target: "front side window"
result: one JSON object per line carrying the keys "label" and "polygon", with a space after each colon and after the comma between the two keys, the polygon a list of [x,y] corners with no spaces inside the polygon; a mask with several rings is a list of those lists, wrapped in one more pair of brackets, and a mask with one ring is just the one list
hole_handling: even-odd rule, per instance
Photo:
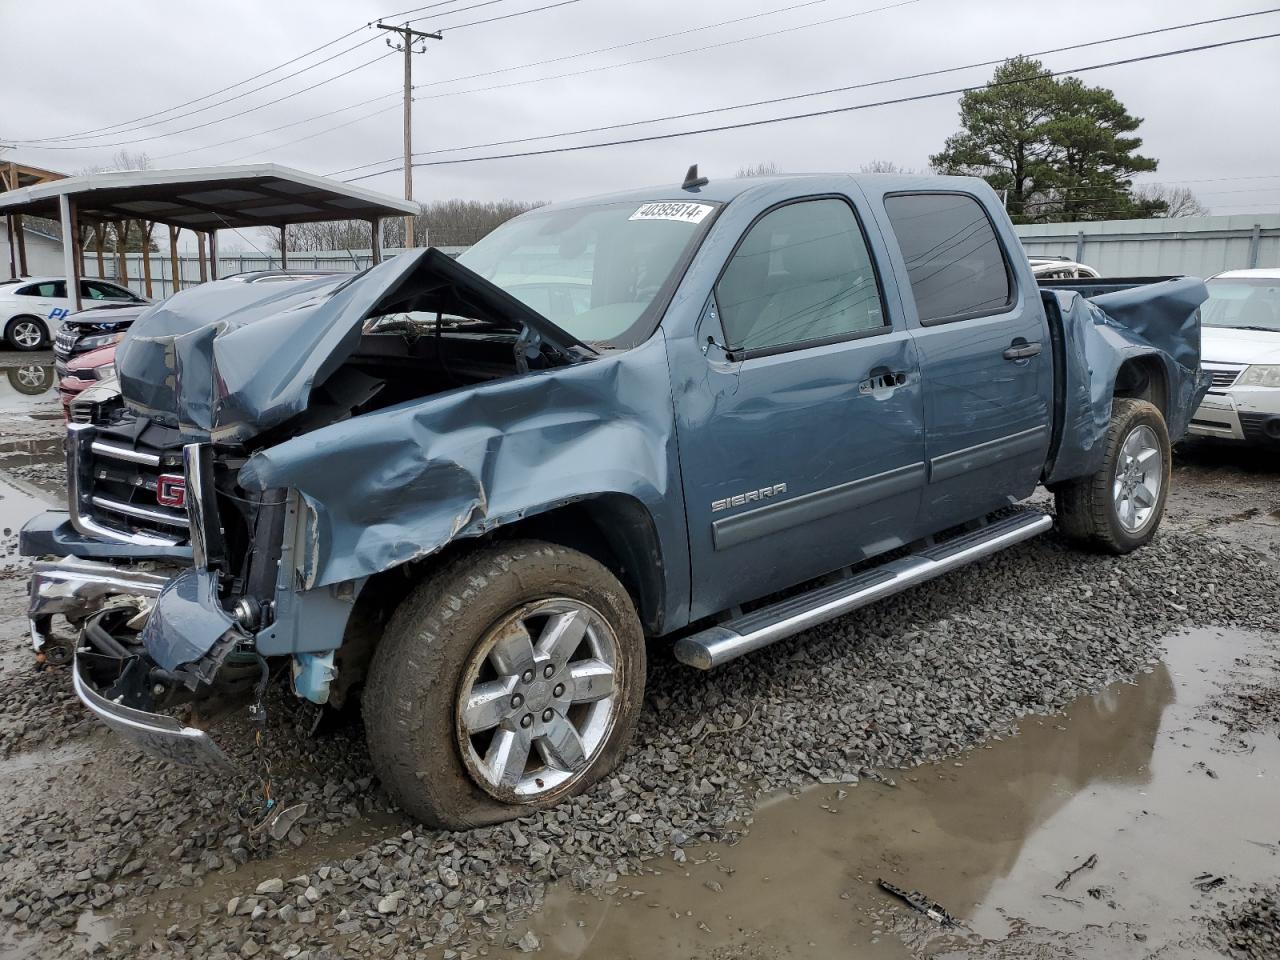
{"label": "front side window", "polygon": [[825,198],[787,204],[766,214],[749,229],[717,284],[716,297],[729,349],[748,352],[856,336],[883,329],[886,323],[874,268],[862,231],[851,207],[843,199]]}
{"label": "front side window", "polygon": [[1201,307],[1202,325],[1209,327],[1223,327],[1280,332],[1280,279],[1224,278],[1208,280],[1206,286],[1210,297]]}
{"label": "front side window", "polygon": [[134,295],[129,291],[111,284],[99,281],[87,281],[81,280],[81,287],[82,297],[98,300],[104,300],[131,301],[135,299]]}
{"label": "front side window", "polygon": [[701,202],[657,201],[647,203],[619,202],[527,213],[502,225],[457,258],[459,262],[517,298],[581,341],[631,346],[658,302],[673,289],[681,266],[709,225],[717,204]]}
{"label": "front side window", "polygon": [[885,197],[885,206],[905,262],[920,321],[924,324],[969,318],[998,312],[1012,302],[1011,275],[990,219],[977,199],[965,194],[896,194]]}

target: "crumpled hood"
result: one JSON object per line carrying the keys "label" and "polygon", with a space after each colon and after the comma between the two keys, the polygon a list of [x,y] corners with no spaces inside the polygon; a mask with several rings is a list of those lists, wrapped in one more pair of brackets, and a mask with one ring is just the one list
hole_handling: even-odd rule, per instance
{"label": "crumpled hood", "polygon": [[139,316],[117,349],[116,363],[123,399],[136,412],[177,428],[186,440],[242,443],[306,410],[312,391],[357,349],[365,318],[398,309],[459,314],[502,325],[514,331],[531,327],[548,347],[570,355],[591,350],[518,300],[433,247],[403,254],[361,274],[297,282],[247,283],[232,279],[207,283],[179,293]]}

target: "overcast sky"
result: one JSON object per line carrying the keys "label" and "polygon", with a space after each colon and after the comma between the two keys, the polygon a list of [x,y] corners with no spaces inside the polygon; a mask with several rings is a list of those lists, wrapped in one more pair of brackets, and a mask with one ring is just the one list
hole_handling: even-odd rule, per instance
{"label": "overcast sky", "polygon": [[[414,62],[414,104],[414,151],[480,144],[647,119],[967,64],[1265,7],[1245,0],[1141,2],[1080,0],[1065,6],[998,0],[918,0],[848,18],[901,0],[817,0],[795,9],[798,0],[578,0],[550,10],[450,31],[451,25],[547,5],[556,0],[494,0],[468,11],[482,0],[454,0],[413,25],[446,33]],[[376,34],[363,23],[414,5],[412,0],[286,2],[137,0],[119,4],[64,0],[0,0],[0,34],[8,38],[0,64],[0,143],[80,133],[162,111],[263,71],[354,29],[354,36],[263,79],[177,111],[182,114],[275,80]],[[957,96],[659,142],[544,156],[422,168],[415,173],[415,199],[558,199],[648,184],[675,183],[693,161],[710,177],[732,176],[740,166],[769,161],[788,171],[851,170],[877,158],[920,169],[957,127]],[[397,53],[319,86],[325,80],[389,51],[380,36],[336,59],[232,102],[173,120],[73,143],[89,149],[53,150],[22,144],[8,156],[68,173],[107,162],[117,150],[145,151],[159,168],[268,160],[322,174],[400,155],[403,60]],[[1280,213],[1280,38],[1082,74],[1086,83],[1110,87],[1143,122],[1144,153],[1159,160],[1159,171],[1139,179],[1186,182],[1215,213]],[[497,149],[503,152],[760,118],[952,88],[989,79],[990,67],[782,104]],[[1280,13],[1043,57],[1050,68],[1069,68],[1220,40],[1280,31]],[[363,185],[401,195],[402,173],[361,180]],[[666,39],[648,38],[774,10],[781,12]],[[377,103],[281,130],[285,125],[384,94]],[[189,132],[176,132],[297,92],[283,102]],[[299,143],[291,141],[379,110],[385,111]],[[631,47],[587,56],[571,55],[634,41]],[[557,63],[507,70],[549,58],[569,58]],[[453,158],[496,151],[444,154]]]}

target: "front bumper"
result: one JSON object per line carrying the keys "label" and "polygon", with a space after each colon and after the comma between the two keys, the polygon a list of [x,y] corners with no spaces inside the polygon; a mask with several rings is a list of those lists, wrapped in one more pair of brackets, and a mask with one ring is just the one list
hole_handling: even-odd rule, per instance
{"label": "front bumper", "polygon": [[204,731],[184,725],[174,717],[134,709],[105,697],[97,691],[83,671],[79,656],[73,662],[73,685],[76,695],[89,710],[118,734],[145,752],[169,761],[217,772],[238,772],[239,768]]}
{"label": "front bumper", "polygon": [[[210,689],[222,660],[243,637],[225,617],[204,609],[212,601],[198,572],[189,568],[173,576],[72,557],[36,563],[32,574],[28,609],[33,647],[54,661],[71,659],[73,687],[78,698],[98,718],[141,750],[165,760],[210,770],[234,771],[238,768],[205,732],[186,725],[170,716],[138,708],[191,697],[191,691]],[[49,624],[56,613],[81,627],[73,652],[50,636]],[[101,624],[109,615],[130,623],[145,618],[141,645],[131,630],[102,637]],[[201,656],[217,645],[221,655]],[[119,638],[134,635],[132,644]],[[190,657],[192,662],[172,663]]]}
{"label": "front bumper", "polygon": [[50,646],[50,621],[53,614],[61,614],[73,623],[79,623],[103,608],[109,599],[122,598],[136,602],[142,609],[157,597],[170,578],[161,574],[134,570],[67,555],[62,561],[43,561],[35,563],[29,589],[28,614],[31,625],[32,644],[38,654]]}
{"label": "front bumper", "polygon": [[1193,415],[1188,431],[1192,435],[1259,444],[1280,444],[1280,388],[1254,387],[1235,387],[1228,390],[1209,392]]}

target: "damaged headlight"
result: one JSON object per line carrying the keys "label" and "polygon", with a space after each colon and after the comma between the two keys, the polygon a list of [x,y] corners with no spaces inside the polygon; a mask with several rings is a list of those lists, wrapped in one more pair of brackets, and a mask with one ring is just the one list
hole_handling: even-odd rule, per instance
{"label": "damaged headlight", "polygon": [[1236,381],[1235,386],[1269,387],[1280,388],[1280,365],[1249,365]]}

